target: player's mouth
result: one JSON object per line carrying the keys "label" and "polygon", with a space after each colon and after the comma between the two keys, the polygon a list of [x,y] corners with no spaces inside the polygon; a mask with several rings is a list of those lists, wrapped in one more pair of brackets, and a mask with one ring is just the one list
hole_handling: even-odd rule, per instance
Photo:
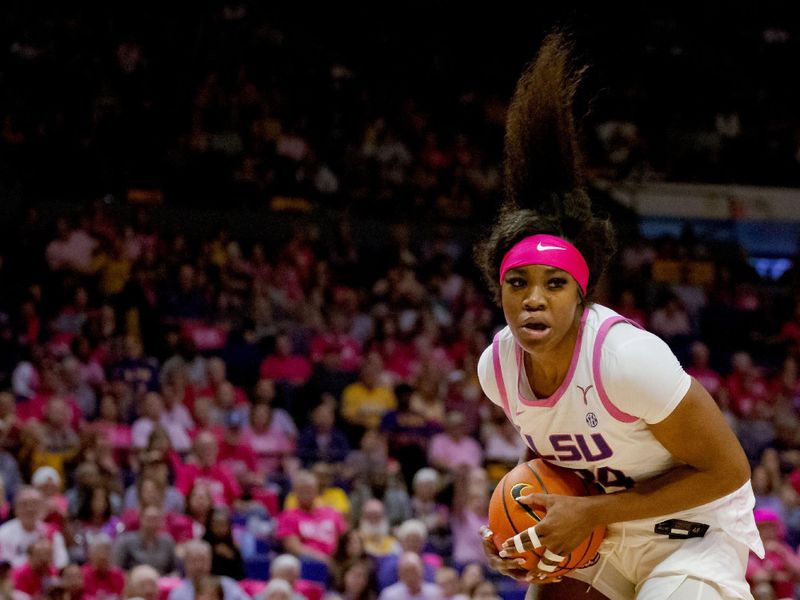
{"label": "player's mouth", "polygon": [[550,326],[543,322],[528,322],[530,323],[525,323],[519,328],[522,338],[533,341],[542,339],[548,335],[551,329]]}

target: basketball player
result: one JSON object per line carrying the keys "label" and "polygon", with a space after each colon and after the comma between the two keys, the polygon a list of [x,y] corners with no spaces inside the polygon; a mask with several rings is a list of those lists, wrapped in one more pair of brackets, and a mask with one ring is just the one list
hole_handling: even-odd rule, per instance
{"label": "basketball player", "polygon": [[[495,227],[477,252],[484,276],[498,296],[507,324],[481,356],[478,369],[484,393],[503,410],[528,444],[532,455],[576,471],[602,488],[606,494],[582,497],[531,494],[520,501],[547,509],[542,522],[506,541],[499,555],[485,530],[485,548],[493,567],[506,574],[535,583],[554,570],[556,565],[600,524],[608,529],[596,563],[541,589],[540,598],[608,598],[612,600],[717,600],[723,598],[752,598],[744,576],[748,552],[764,553],[752,514],[754,499],[749,481],[749,465],[739,443],[707,391],[687,374],[664,342],[591,299],[614,247],[611,224],[592,215],[590,201],[584,192],[571,102],[581,74],[570,67],[570,46],[560,34],[549,35],[535,62],[523,73],[510,106],[506,132],[506,201]],[[545,559],[530,573],[521,572],[515,559],[520,551],[546,547]]]}

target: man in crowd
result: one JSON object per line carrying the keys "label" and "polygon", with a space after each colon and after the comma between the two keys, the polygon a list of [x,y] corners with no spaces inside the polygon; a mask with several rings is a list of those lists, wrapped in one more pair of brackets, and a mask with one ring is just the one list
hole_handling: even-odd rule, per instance
{"label": "man in crowd", "polygon": [[[207,542],[198,540],[191,540],[184,545],[184,566],[185,576],[181,584],[170,592],[168,600],[194,600],[196,590],[202,580],[211,574],[212,552],[211,546]],[[239,587],[235,580],[222,575],[219,579],[223,592],[223,600],[249,600],[249,596]]]}

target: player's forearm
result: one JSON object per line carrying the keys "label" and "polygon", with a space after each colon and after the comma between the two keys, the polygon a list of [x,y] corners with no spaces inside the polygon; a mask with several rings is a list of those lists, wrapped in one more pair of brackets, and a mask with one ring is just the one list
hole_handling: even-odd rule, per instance
{"label": "player's forearm", "polygon": [[636,485],[632,490],[589,497],[593,519],[598,524],[606,524],[655,517],[693,508],[713,501],[737,490],[749,479],[749,473],[733,469],[722,472],[710,471],[700,471],[688,465],[682,465]]}

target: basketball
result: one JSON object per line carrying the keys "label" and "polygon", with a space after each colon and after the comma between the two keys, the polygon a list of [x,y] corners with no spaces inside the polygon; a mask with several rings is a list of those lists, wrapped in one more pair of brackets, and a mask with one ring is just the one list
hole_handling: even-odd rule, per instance
{"label": "basketball", "polygon": [[[572,471],[552,465],[540,459],[535,459],[518,465],[504,476],[497,485],[491,497],[489,508],[489,527],[492,531],[494,544],[499,549],[506,540],[536,524],[545,516],[544,508],[528,506],[519,502],[518,498],[531,493],[539,493],[576,496],[594,495],[600,492]],[[549,578],[561,577],[574,569],[589,565],[595,558],[599,547],[605,535],[605,526],[599,526],[588,537],[563,560]],[[546,548],[541,547],[533,551],[526,551],[522,556],[527,559],[522,568],[530,570],[536,567]]]}

